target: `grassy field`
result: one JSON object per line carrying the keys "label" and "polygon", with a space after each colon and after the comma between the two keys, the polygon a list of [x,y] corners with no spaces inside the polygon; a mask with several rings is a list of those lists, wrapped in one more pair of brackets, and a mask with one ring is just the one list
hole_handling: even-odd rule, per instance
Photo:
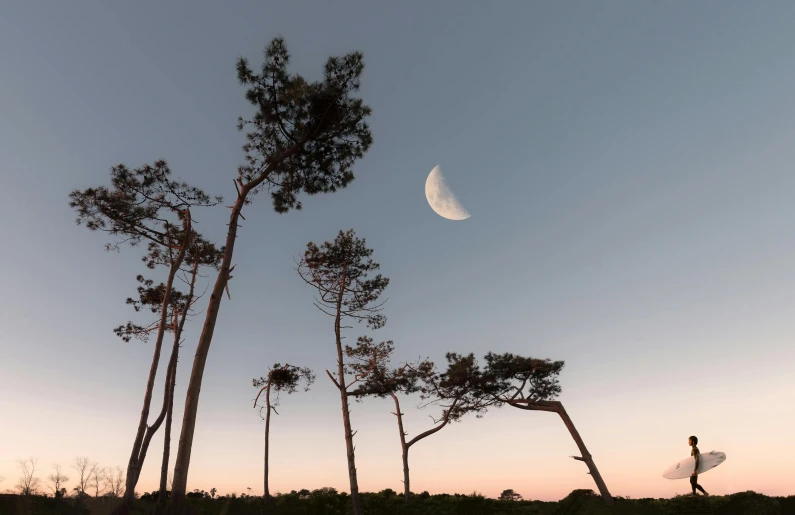
{"label": "grassy field", "polygon": [[[361,494],[364,514],[369,515],[404,514],[409,515],[547,515],[650,514],[779,515],[795,515],[795,496],[783,497],[770,497],[750,491],[724,496],[697,497],[679,496],[669,499],[628,499],[617,497],[614,505],[609,507],[591,490],[576,490],[559,502],[525,501],[502,501],[475,495],[417,495],[409,506],[405,506],[401,497],[391,491]],[[330,489],[323,489],[310,492],[285,494],[274,498],[275,507],[265,510],[261,498],[248,496],[211,498],[201,493],[192,493],[188,502],[193,513],[205,515],[263,515],[270,512],[285,515],[345,515],[352,513],[348,496]],[[57,499],[39,496],[0,495],[0,515],[109,515],[118,503],[115,499],[90,498],[81,502],[75,499]],[[135,513],[154,514],[156,506],[148,493],[136,501]]]}

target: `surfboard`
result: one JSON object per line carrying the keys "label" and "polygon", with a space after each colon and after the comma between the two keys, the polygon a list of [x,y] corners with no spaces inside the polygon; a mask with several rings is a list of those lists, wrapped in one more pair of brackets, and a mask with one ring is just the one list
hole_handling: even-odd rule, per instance
{"label": "surfboard", "polygon": [[[667,469],[663,474],[663,477],[669,479],[678,479],[689,478],[692,473],[695,466],[695,460],[693,455],[681,460]],[[699,461],[698,473],[700,474],[710,470],[724,462],[726,458],[725,453],[713,450],[708,453],[701,453]]]}

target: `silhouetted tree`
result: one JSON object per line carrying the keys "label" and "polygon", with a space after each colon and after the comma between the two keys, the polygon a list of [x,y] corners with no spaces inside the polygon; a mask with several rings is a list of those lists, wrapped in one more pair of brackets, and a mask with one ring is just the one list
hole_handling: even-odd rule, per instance
{"label": "silhouetted tree", "polygon": [[78,472],[78,484],[74,489],[78,494],[85,493],[86,490],[89,484],[90,476],[89,472],[91,467],[88,457],[77,457],[73,466],[72,467]]}
{"label": "silhouetted tree", "polygon": [[360,77],[364,67],[362,53],[354,52],[341,57],[330,57],[326,64],[322,81],[309,83],[299,75],[288,75],[289,56],[283,39],[277,37],[267,46],[261,74],[254,74],[242,56],[237,63],[238,80],[247,87],[246,98],[257,110],[252,120],[239,119],[238,128],[250,127],[244,149],[247,163],[239,167],[236,181],[237,197],[232,206],[222,264],[211,294],[189,381],[178,451],[174,471],[174,486],[172,494],[175,511],[181,511],[186,491],[189,464],[202,378],[219,311],[223,293],[231,276],[233,255],[243,206],[251,202],[251,197],[265,188],[270,192],[274,210],[279,213],[302,208],[297,196],[302,192],[310,195],[335,191],[346,186],[354,179],[353,164],[364,155],[373,141],[366,120],[371,111],[355,94],[360,85]]}
{"label": "silhouetted tree", "polygon": [[78,212],[77,224],[84,224],[91,230],[101,230],[121,239],[106,245],[106,250],[117,249],[123,242],[134,246],[146,240],[149,254],[142,259],[153,269],[159,261],[168,258],[169,271],[162,298],[161,316],[140,419],[127,470],[127,481],[123,506],[128,509],[134,499],[134,490],[142,465],[141,448],[144,442],[152,394],[164,335],[174,279],[183,262],[187,250],[195,233],[192,229],[191,208],[197,206],[210,206],[222,201],[217,196],[214,203],[202,190],[170,178],[171,173],[165,161],[159,160],[152,166],[146,165],[131,171],[125,166],[120,164],[111,168],[112,189],[103,186],[82,191],[76,190],[71,193],[69,205]]}
{"label": "silhouetted tree", "polygon": [[28,459],[22,459],[16,460],[19,466],[22,474],[17,484],[20,494],[26,496],[38,494],[38,489],[40,485],[40,479],[34,475],[38,459],[32,457]]}
{"label": "silhouetted tree", "polygon": [[505,489],[501,494],[498,499],[504,501],[517,501],[522,499],[522,496],[514,491],[513,489]]}
{"label": "silhouetted tree", "polygon": [[57,498],[62,497],[65,490],[62,486],[70,479],[62,472],[61,465],[55,463],[53,466],[55,472],[47,477],[52,486],[49,488],[53,491],[53,495]]}
{"label": "silhouetted tree", "polygon": [[[479,367],[473,355],[463,356],[449,352],[446,356],[448,363],[448,369],[443,374],[437,374],[431,361],[425,360],[405,364],[400,368],[388,370],[386,359],[360,388],[352,393],[357,396],[370,395],[381,397],[388,395],[393,399],[396,409],[393,413],[397,418],[402,454],[404,477],[404,500],[407,504],[410,499],[410,481],[408,457],[411,446],[423,439],[438,432],[449,423],[459,421],[468,413],[475,413],[479,418],[486,410],[490,401],[480,393],[482,377]],[[432,419],[435,426],[419,434],[407,441],[403,423],[403,414],[400,407],[398,393],[410,394],[421,391],[421,397],[425,402],[421,407],[435,405],[442,408],[441,416]]]}
{"label": "silhouetted tree", "polygon": [[[346,232],[340,231],[333,243],[325,242],[319,247],[310,241],[297,269],[299,276],[318,291],[314,305],[324,313],[334,318],[334,329],[337,352],[337,378],[326,370],[328,376],[340,392],[352,500],[354,515],[361,514],[354,454],[353,435],[350,422],[349,387],[367,379],[367,375],[375,371],[382,361],[381,357],[374,357],[368,365],[351,367],[355,375],[350,383],[346,383],[346,370],[342,342],[343,318],[366,322],[371,329],[381,328],[387,320],[380,312],[383,302],[378,303],[378,299],[390,281],[379,274],[369,279],[369,274],[379,269],[380,265],[371,258],[373,251],[367,248],[365,240],[357,237],[352,229]],[[393,342],[384,342],[374,347],[371,338],[359,337],[356,350],[346,346],[346,352],[351,356],[389,356]]]}
{"label": "silhouetted tree", "polygon": [[[210,267],[218,269],[223,250],[217,248],[198,234],[194,234],[185,256],[186,270],[181,270],[182,274],[181,279],[189,288],[186,296],[175,289],[172,293],[168,331],[172,332],[174,337],[171,354],[167,369],[164,390],[164,399],[161,411],[154,423],[148,427],[141,449],[139,464],[143,463],[150,440],[165,418],[164,443],[161,465],[160,486],[158,498],[158,508],[161,512],[165,507],[167,496],[168,465],[170,454],[171,430],[173,414],[173,406],[179,350],[182,343],[182,335],[186,321],[192,312],[192,308],[201,297],[194,292],[201,267]],[[152,292],[151,288],[141,291],[139,306],[149,306],[153,313],[158,313],[161,306],[159,293]],[[151,264],[168,264],[152,256]],[[162,293],[163,289],[162,284],[158,288]]]}
{"label": "silhouetted tree", "polygon": [[89,472],[89,481],[90,485],[94,488],[95,492],[95,498],[98,498],[100,494],[104,489],[105,485],[103,480],[105,475],[105,469],[98,466],[98,464],[94,463],[91,468]]}
{"label": "silhouetted tree", "polygon": [[106,469],[105,480],[105,485],[109,495],[114,498],[120,497],[123,493],[125,481],[124,470],[120,467],[116,466],[115,470],[109,467]]}
{"label": "silhouetted tree", "polygon": [[[199,298],[195,294],[195,287],[201,266],[217,266],[221,252],[195,232],[183,260],[184,265],[177,277],[190,287],[187,295],[172,287],[165,332],[173,333],[173,343],[164,381],[164,397],[161,409],[153,423],[147,426],[137,459],[139,475],[152,438],[165,420],[166,424],[165,429],[163,455],[161,465],[160,494],[157,499],[161,511],[165,504],[173,404],[178,357],[185,323],[193,306]],[[138,288],[138,299],[127,298],[127,303],[133,305],[136,312],[148,309],[158,318],[144,327],[130,322],[115,329],[116,333],[126,341],[134,338],[146,341],[151,334],[160,331],[160,312],[166,287],[163,283],[153,287],[154,282],[139,275],[137,279],[141,284]],[[150,266],[169,265],[172,258],[173,250],[164,256],[150,253],[148,257]]]}
{"label": "silhouetted tree", "polygon": [[582,457],[572,456],[574,459],[585,462],[606,503],[612,506],[613,500],[588,450],[561,402],[551,400],[562,391],[557,378],[564,365],[564,361],[555,361],[530,358],[507,353],[499,355],[490,352],[484,356],[487,364],[484,376],[484,388],[482,393],[492,398],[498,408],[506,404],[519,409],[534,411],[544,411],[558,413],[578,447]]}
{"label": "silhouetted tree", "polygon": [[[268,507],[271,502],[268,482],[269,472],[269,438],[270,416],[271,410],[277,413],[276,408],[279,404],[279,394],[283,392],[290,394],[295,392],[300,381],[306,382],[305,391],[308,391],[315,378],[314,374],[307,368],[301,368],[287,364],[283,365],[276,363],[269,371],[266,377],[252,380],[253,386],[260,389],[254,401],[255,409],[261,393],[265,392],[265,403],[263,407],[265,411],[264,460],[264,502]],[[271,400],[271,391],[276,393],[275,399]],[[215,489],[211,489],[211,493],[214,498]]]}
{"label": "silhouetted tree", "polygon": [[[161,466],[161,492],[158,500],[161,510],[166,503],[165,484],[167,479],[173,404],[178,357],[185,323],[193,306],[199,298],[195,294],[195,287],[200,267],[205,266],[218,267],[221,251],[194,231],[184,255],[183,264],[177,275],[189,288],[187,295],[172,287],[170,296],[165,328],[161,330],[162,310],[167,286],[162,283],[153,287],[154,282],[139,275],[137,279],[141,284],[138,288],[139,300],[128,298],[127,303],[132,305],[137,312],[147,308],[157,316],[157,320],[145,326],[141,326],[130,322],[115,329],[116,333],[126,341],[133,337],[145,341],[151,333],[169,332],[173,334],[173,343],[164,381],[164,397],[161,409],[153,423],[147,425],[136,461],[136,475],[140,474],[152,438],[166,419],[163,455]],[[161,253],[159,248],[153,247],[145,258],[149,267],[170,266],[174,259],[175,249],[168,249]],[[138,478],[131,480],[127,479],[129,484],[137,484]]]}

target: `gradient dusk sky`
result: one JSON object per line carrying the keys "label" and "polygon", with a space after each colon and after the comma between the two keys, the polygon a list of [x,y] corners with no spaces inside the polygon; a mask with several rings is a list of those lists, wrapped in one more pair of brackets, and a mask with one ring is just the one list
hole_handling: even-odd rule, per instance
{"label": "gradient dusk sky", "polygon": [[[662,470],[690,453],[686,437],[697,434],[701,451],[723,450],[727,462],[699,480],[713,495],[752,490],[769,495],[795,495],[795,373],[795,168],[795,1],[407,2],[339,1],[141,2],[8,0],[0,17],[0,216],[2,227],[0,326],[0,491],[15,486],[19,458],[38,457],[41,478],[84,455],[104,466],[126,466],[140,412],[152,344],[121,342],[111,329],[135,316],[123,300],[135,292],[141,249],[104,252],[105,235],[76,226],[67,195],[73,189],[108,184],[112,164],[134,167],[165,158],[176,176],[231,200],[244,137],[235,128],[237,117],[253,114],[236,77],[235,61],[242,54],[258,70],[264,46],[281,34],[292,56],[291,71],[317,81],[327,57],[361,49],[366,59],[361,95],[372,108],[373,147],[355,167],[356,180],[340,193],[304,198],[304,210],[278,216],[264,194],[247,207],[235,254],[231,301],[224,297],[202,387],[188,488],[262,494],[262,421],[251,405],[256,392],[250,383],[276,361],[311,367],[318,375],[312,390],[284,397],[271,425],[271,492],[330,487],[349,492],[339,396],[322,370],[334,366],[333,321],[312,307],[312,292],[291,269],[308,241],[332,240],[339,230],[351,228],[366,239],[389,279],[386,328],[367,334],[396,342],[395,362],[425,356],[444,366],[444,352],[510,352],[565,361],[561,399],[614,496],[667,497],[690,491],[688,482],[662,479]],[[529,499],[557,500],[577,488],[596,488],[561,420],[555,415],[504,408],[450,426],[411,448],[412,491],[482,493],[493,498],[510,487]],[[402,490],[400,451],[392,401],[375,399],[351,406],[361,491]],[[432,212],[424,197],[425,177],[437,164],[472,218],[448,221]],[[172,440],[178,440],[187,380],[203,316],[189,324],[180,362]],[[194,212],[201,231],[222,242],[229,210],[219,207]],[[163,430],[153,440],[137,491],[157,489]],[[430,427],[433,421],[407,397],[402,404],[410,437]],[[162,360],[152,410],[159,410],[166,358]]]}

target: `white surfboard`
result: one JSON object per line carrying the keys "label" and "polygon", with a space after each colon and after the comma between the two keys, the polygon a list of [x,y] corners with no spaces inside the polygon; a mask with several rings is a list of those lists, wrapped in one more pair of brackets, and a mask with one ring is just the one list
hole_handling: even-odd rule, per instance
{"label": "white surfboard", "polygon": [[[669,479],[681,479],[690,477],[695,467],[695,460],[693,456],[689,456],[668,468],[663,474],[663,477]],[[698,473],[700,474],[710,470],[722,463],[726,458],[725,453],[713,450],[708,453],[701,453],[699,461]]]}

